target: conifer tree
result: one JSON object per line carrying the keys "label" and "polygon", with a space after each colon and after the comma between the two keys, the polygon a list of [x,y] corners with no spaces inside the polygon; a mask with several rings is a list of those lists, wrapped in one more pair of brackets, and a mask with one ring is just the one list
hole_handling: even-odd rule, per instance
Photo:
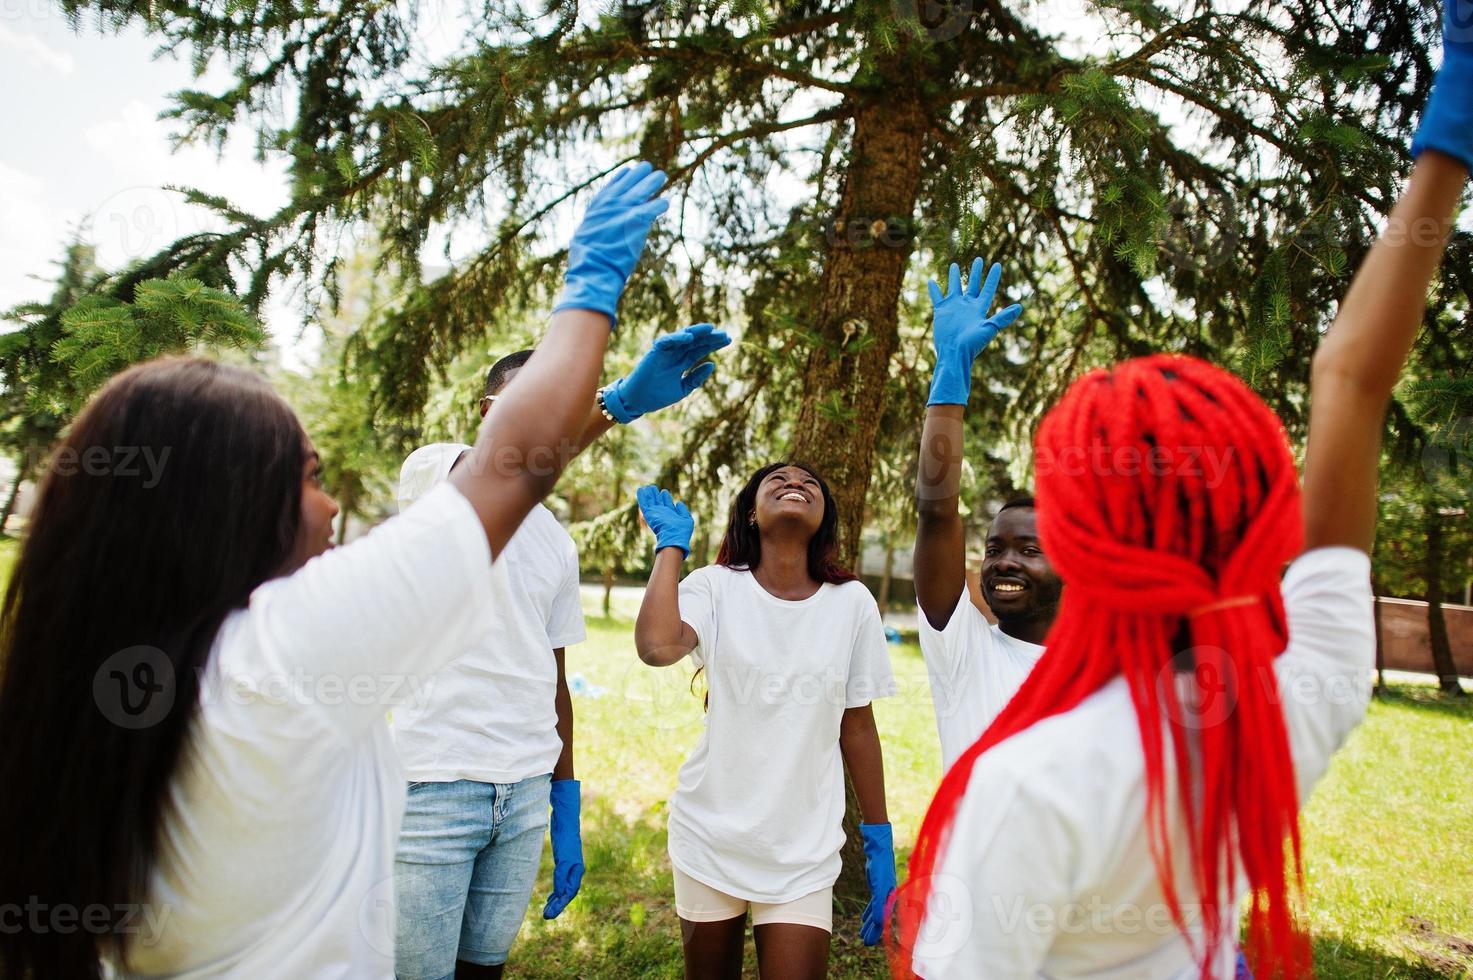
{"label": "conifer tree", "polygon": [[[255,122],[263,151],[291,159],[291,200],[276,214],[255,217],[195,195],[229,219],[229,232],[190,235],[144,264],[223,280],[243,266],[246,301],[259,303],[276,275],[297,272],[332,291],[332,264],[323,235],[346,221],[371,222],[412,288],[366,349],[380,377],[379,408],[401,418],[418,412],[435,372],[486,332],[544,307],[560,257],[535,239],[559,205],[628,157],[648,157],[673,172],[679,199],[628,299],[630,323],[661,324],[740,311],[747,320],[749,359],[710,424],[693,429],[689,469],[730,467],[733,438],[770,422],[779,443],[824,467],[843,510],[844,557],[853,557],[901,335],[899,316],[905,278],[981,252],[1005,260],[1012,294],[1030,307],[1014,336],[1016,357],[992,378],[1024,424],[1078,371],[1102,360],[1169,347],[1232,363],[1291,415],[1316,336],[1406,165],[1405,140],[1431,79],[1436,6],[1388,0],[1257,0],[1241,5],[1198,0],[1171,9],[1139,0],[1094,3],[1074,32],[1087,42],[1082,55],[1021,3],[868,1],[783,3],[634,0],[596,13],[576,3],[474,3],[463,11],[410,4],[301,5],[290,0],[65,0],[69,14],[115,28],[139,19],[198,64],[222,57],[237,77],[227,89],[181,91],[172,110],[185,137],[222,141],[242,118]],[[438,227],[483,218],[494,229],[480,252],[434,281],[417,281],[422,248]],[[460,49],[438,60],[426,54],[416,32],[427,16],[464,30]],[[1454,249],[1448,261],[1466,287],[1469,251]]]}

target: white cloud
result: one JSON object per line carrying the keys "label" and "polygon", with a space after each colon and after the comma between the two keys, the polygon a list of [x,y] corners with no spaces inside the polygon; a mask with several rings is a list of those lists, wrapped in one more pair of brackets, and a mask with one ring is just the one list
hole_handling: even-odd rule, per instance
{"label": "white cloud", "polygon": [[7,309],[16,302],[44,297],[50,289],[32,278],[56,271],[49,263],[60,259],[68,236],[65,219],[46,207],[43,194],[44,182],[34,175],[0,162],[0,207],[5,233],[0,236],[0,309]]}
{"label": "white cloud", "polygon": [[37,37],[16,32],[0,22],[0,51],[8,51],[15,52],[15,56],[26,60],[39,67],[64,75],[70,75],[75,71],[76,63],[71,56],[52,47]]}

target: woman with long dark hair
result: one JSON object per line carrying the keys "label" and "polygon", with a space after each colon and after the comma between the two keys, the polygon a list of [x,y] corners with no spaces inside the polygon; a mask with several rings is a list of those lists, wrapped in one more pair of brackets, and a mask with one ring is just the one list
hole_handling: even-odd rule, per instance
{"label": "woman with long dark hair", "polygon": [[1038,519],[1042,543],[1066,586],[1046,652],[1014,699],[947,773],[925,818],[897,909],[901,935],[896,973],[939,978],[1228,978],[1234,975],[1240,900],[1246,899],[1246,951],[1255,976],[1291,979],[1310,975],[1310,944],[1296,919],[1302,895],[1299,807],[1366,709],[1374,656],[1370,571],[1381,433],[1388,401],[1416,336],[1473,152],[1473,8],[1464,0],[1461,21],[1447,14],[1445,63],[1415,143],[1413,172],[1383,234],[1366,257],[1314,359],[1303,492],[1281,422],[1237,377],[1194,358],[1158,354],[1081,378],[1042,422],[1036,441]]}
{"label": "woman with long dark hair", "polygon": [[894,855],[885,803],[882,758],[870,701],[895,693],[883,629],[875,601],[853,574],[836,564],[838,518],[827,484],[813,468],[801,463],[774,463],[757,470],[736,497],[716,562],[679,580],[694,523],[686,506],[651,485],[638,491],[640,509],[657,538],[655,563],[636,624],[637,653],[647,665],[668,666],[690,656],[707,677],[708,699],[704,733],[683,766],[669,808],[669,847],[688,978],[736,978],[741,976],[746,916],[751,909],[760,975],[766,980],[825,976],[832,923],[832,887],[839,873],[846,765],[858,798],[871,898],[860,932],[867,945],[879,942],[884,907],[894,888]]}
{"label": "woman with long dark hair", "polygon": [[[565,289],[541,345],[450,480],[358,542],[329,553],[334,505],[317,483],[317,457],[293,412],[260,377],[196,358],[152,362],[117,375],[81,412],[56,452],[4,601],[0,714],[0,976],[20,978],[98,977],[106,963],[123,975],[187,977],[391,977],[393,972],[393,852],[406,793],[384,719],[386,709],[454,655],[492,597],[491,563],[570,458],[585,427],[620,292],[665,201],[655,198],[664,177],[644,164],[619,172],[595,198],[572,240]],[[160,463],[141,478],[140,458]]]}

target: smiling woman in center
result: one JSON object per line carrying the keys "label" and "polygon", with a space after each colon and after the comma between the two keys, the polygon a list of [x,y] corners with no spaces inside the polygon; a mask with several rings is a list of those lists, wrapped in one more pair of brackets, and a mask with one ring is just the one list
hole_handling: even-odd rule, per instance
{"label": "smiling woman in center", "polygon": [[825,977],[832,924],[832,890],[839,873],[846,765],[858,799],[871,899],[862,919],[861,937],[868,946],[880,941],[886,902],[895,888],[894,849],[885,803],[882,757],[870,701],[896,692],[876,601],[853,574],[836,563],[838,519],[831,494],[817,470],[800,463],[774,463],[757,470],[736,497],[716,562],[678,581],[695,523],[687,507],[653,485],[639,490],[640,509],[657,538],[655,564],[636,625],[636,646],[644,663],[665,667],[689,656],[708,675],[708,709],[701,738],[682,767],[669,808],[669,847],[688,978],[740,978],[747,912],[750,907],[760,975],[765,980]]}

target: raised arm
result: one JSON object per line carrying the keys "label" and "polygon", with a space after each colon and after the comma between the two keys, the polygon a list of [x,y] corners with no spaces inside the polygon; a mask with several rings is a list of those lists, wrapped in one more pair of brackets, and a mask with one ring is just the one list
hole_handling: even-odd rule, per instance
{"label": "raised arm", "polygon": [[944,629],[965,587],[965,532],[959,509],[964,419],[973,361],[1001,329],[1017,319],[1022,307],[1015,304],[988,316],[1003,269],[994,263],[983,284],[983,259],[976,258],[964,292],[958,265],[952,264],[946,293],[933,281],[928,284],[933,307],[933,342],[937,360],[923,430],[916,490],[918,521],[914,561],[914,576],[919,606],[933,628]]}
{"label": "raised arm", "polygon": [[637,490],[637,499],[644,518],[657,537],[655,562],[636,621],[635,642],[640,660],[652,666],[669,666],[681,660],[694,649],[699,641],[695,630],[681,619],[679,604],[680,567],[688,553],[694,523],[686,504],[675,502],[669,492],[648,485]]}
{"label": "raised arm", "polygon": [[494,412],[488,413],[474,448],[449,479],[477,510],[494,556],[499,554],[528,512],[551,490],[562,470],[575,455],[589,419],[589,411],[621,292],[641,253],[650,225],[669,203],[654,196],[664,184],[665,175],[642,163],[620,170],[593,199],[570,245],[565,287],[536,357],[529,361]]}
{"label": "raised arm", "polygon": [[1381,433],[1390,396],[1409,354],[1425,312],[1428,287],[1443,254],[1456,204],[1473,161],[1473,0],[1449,0],[1444,17],[1444,61],[1412,149],[1416,160],[1410,179],[1383,232],[1360,267],[1313,362],[1310,417],[1304,483],[1306,549],[1343,544],[1369,552],[1374,540]]}

